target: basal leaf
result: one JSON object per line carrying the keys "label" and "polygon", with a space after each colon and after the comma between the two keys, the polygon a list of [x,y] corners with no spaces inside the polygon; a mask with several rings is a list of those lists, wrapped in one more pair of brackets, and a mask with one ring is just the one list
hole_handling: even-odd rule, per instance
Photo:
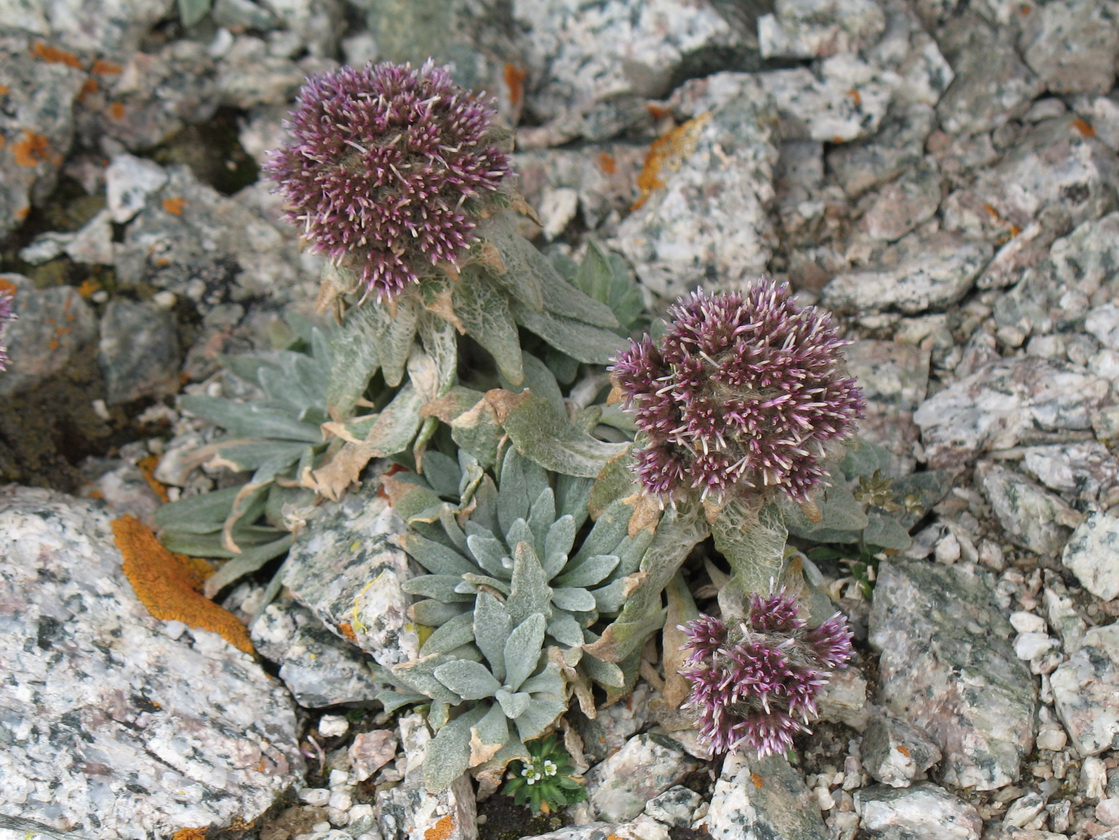
{"label": "basal leaf", "polygon": [[458,283],[453,285],[452,300],[455,313],[465,332],[469,335],[492,355],[501,374],[512,383],[518,384],[523,381],[524,373],[519,333],[511,312],[506,292],[494,282],[489,272],[479,269],[469,268],[464,270]]}
{"label": "basal leaf", "polygon": [[424,778],[427,789],[433,793],[439,793],[450,787],[469,767],[471,729],[479,722],[488,709],[488,705],[480,704],[462,715],[446,723],[426,745],[424,763]]}
{"label": "basal leaf", "polygon": [[504,683],[506,679],[504,656],[505,643],[509,637],[511,622],[509,614],[502,603],[495,596],[483,591],[478,595],[473,616],[473,630],[476,644],[491,667],[491,671],[496,679]]}
{"label": "basal leaf", "polygon": [[535,612],[513,629],[508,636],[504,647],[505,685],[515,692],[532,674],[537,669],[543,646],[546,624],[544,615]]}
{"label": "basal leaf", "polygon": [[494,696],[497,691],[501,689],[501,685],[482,663],[460,660],[440,665],[433,672],[436,678],[464,701],[485,699]]}

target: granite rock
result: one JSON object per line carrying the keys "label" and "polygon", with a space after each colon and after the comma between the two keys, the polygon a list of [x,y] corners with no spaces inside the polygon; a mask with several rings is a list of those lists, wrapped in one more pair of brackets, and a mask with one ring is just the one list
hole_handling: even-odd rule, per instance
{"label": "granite rock", "polygon": [[[85,0],[40,0],[32,5],[37,7],[38,15],[33,24],[35,33],[57,37],[64,48],[80,51],[89,49],[92,44],[109,56],[135,51],[154,24],[173,13],[174,0],[113,0],[109,2],[89,2]],[[19,22],[24,29],[32,20],[26,19]]]}
{"label": "granite rock", "polygon": [[856,808],[861,818],[861,828],[866,837],[875,840],[979,840],[984,822],[975,807],[962,801],[937,785],[926,782],[908,788],[872,787],[858,791],[855,796]]}
{"label": "granite rock", "polygon": [[882,9],[874,0],[853,0],[847,3],[836,0],[776,0],[773,13],[761,15],[758,20],[758,34],[760,53],[765,58],[793,58],[802,59],[823,58],[843,52],[856,52],[874,43],[885,30],[886,19]]}
{"label": "granite rock", "polygon": [[606,821],[619,823],[631,820],[641,813],[647,802],[680,782],[682,778],[699,767],[699,762],[687,755],[679,744],[668,736],[654,732],[634,736],[622,748],[594,767],[586,776],[586,788],[590,809],[595,816]]}
{"label": "granite rock", "polygon": [[990,582],[973,567],[965,565],[947,566],[915,562],[881,564],[870,617],[870,644],[881,652],[879,700],[888,710],[923,730],[937,743],[943,755],[941,779],[952,786],[985,790],[1004,787],[1019,778],[1021,760],[1032,750],[1038,690],[1027,668],[1017,659],[1010,641],[1014,631],[999,609]]}
{"label": "granite rock", "polygon": [[113,405],[127,403],[144,397],[157,398],[171,395],[178,391],[181,360],[177,325],[172,311],[153,302],[135,302],[114,298],[107,306],[100,323],[99,359],[106,381],[106,404]]}
{"label": "granite rock", "polygon": [[871,137],[832,148],[827,155],[827,162],[833,177],[850,197],[856,198],[878,184],[890,182],[923,160],[925,142],[934,129],[935,113],[929,105],[893,103],[878,132]]}
{"label": "granite rock", "polygon": [[1055,708],[1074,746],[1081,756],[1093,756],[1119,746],[1119,624],[1090,628],[1084,634],[1080,646],[1072,651],[1067,662],[1056,669],[1050,676]]}
{"label": "granite rock", "polygon": [[865,209],[858,228],[870,239],[891,242],[897,240],[933,216],[939,207],[941,196],[941,181],[935,163],[926,162],[906,171],[896,180],[884,186],[868,197],[869,205]]}
{"label": "granite rock", "polygon": [[814,795],[806,786],[799,772],[789,765],[783,756],[769,756],[761,760],[755,755],[732,753],[725,759],[720,777],[716,784],[705,822],[707,833],[716,840],[739,840],[751,837],[779,837],[785,840],[826,840],[829,836]]}
{"label": "granite rock", "polygon": [[1057,0],[1039,5],[1035,13],[1024,17],[1018,42],[1024,60],[1045,84],[1049,91],[1056,94],[1107,93],[1113,86],[1119,65],[1119,3],[1114,0]]}
{"label": "granite rock", "polygon": [[913,782],[925,780],[928,769],[940,761],[942,754],[938,746],[924,733],[906,721],[884,713],[870,722],[861,745],[861,758],[863,766],[875,780],[891,787],[909,787]]}
{"label": "granite rock", "polygon": [[7,674],[20,674],[19,684],[0,698],[0,737],[7,746],[0,756],[0,774],[6,779],[0,812],[105,839],[168,836],[180,829],[225,826],[237,819],[255,820],[304,770],[296,739],[296,721],[290,697],[247,655],[212,633],[154,619],[138,601],[121,570],[121,557],[109,528],[109,515],[97,504],[47,491],[10,487],[0,492],[0,551],[6,559],[0,584],[0,653]]}
{"label": "granite rock", "polygon": [[1109,384],[1081,367],[1060,361],[1031,357],[993,361],[924,401],[914,414],[914,420],[922,431],[922,440],[930,467],[936,468],[965,466],[983,451],[1008,448],[1019,444],[1043,442],[1034,438],[1049,432],[1091,429],[1091,414],[1108,398]]}
{"label": "granite rock", "polygon": [[1061,557],[1063,565],[1072,571],[1083,586],[1094,595],[1102,600],[1109,601],[1119,597],[1119,517],[1096,512],[1088,515],[1075,529],[1065,545]]}
{"label": "granite rock", "polygon": [[1072,528],[1078,524],[1081,516],[1058,497],[1012,469],[982,460],[976,467],[975,476],[996,517],[1011,541],[1039,555],[1055,557],[1064,547]]}

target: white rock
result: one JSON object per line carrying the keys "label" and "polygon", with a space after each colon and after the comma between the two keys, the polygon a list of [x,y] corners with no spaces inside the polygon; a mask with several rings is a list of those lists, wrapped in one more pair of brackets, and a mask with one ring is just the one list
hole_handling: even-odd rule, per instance
{"label": "white rock", "polygon": [[1119,596],[1119,518],[1101,513],[1092,513],[1074,530],[1065,547],[1061,557],[1063,564],[1073,572],[1084,587],[1102,600],[1111,600]]}

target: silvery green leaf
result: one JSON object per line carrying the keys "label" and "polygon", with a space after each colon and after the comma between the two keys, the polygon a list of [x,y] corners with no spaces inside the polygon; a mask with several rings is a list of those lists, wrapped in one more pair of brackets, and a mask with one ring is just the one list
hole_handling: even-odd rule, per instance
{"label": "silvery green leaf", "polygon": [[425,518],[432,513],[439,510],[442,503],[439,497],[420,476],[410,472],[401,472],[382,478],[383,485],[395,511],[406,523],[418,518]]}
{"label": "silvery green leaf", "polygon": [[613,573],[613,577],[622,577],[632,573],[638,569],[645,551],[654,539],[655,529],[649,528],[641,531],[632,539],[628,537],[619,544],[615,552],[619,558],[619,564]]}
{"label": "silvery green leaf", "polygon": [[594,589],[592,593],[595,599],[597,611],[604,616],[616,616],[625,603],[627,585],[625,579],[617,579],[606,585]]}
{"label": "silvery green leaf", "polygon": [[601,583],[607,579],[619,563],[618,555],[608,554],[599,554],[584,558],[580,564],[567,570],[561,575],[555,578],[552,583],[554,587],[591,587]]}
{"label": "silvery green leaf", "polygon": [[595,480],[587,502],[588,512],[595,519],[613,503],[639,492],[634,471],[634,457],[630,446],[608,461]]}
{"label": "silvery green leaf", "polygon": [[403,590],[409,594],[416,595],[449,603],[474,600],[470,593],[464,594],[458,592],[457,588],[462,578],[456,575],[422,575],[405,581],[402,585]]}
{"label": "silvery green leaf", "polygon": [[530,389],[535,394],[545,399],[553,408],[558,418],[565,418],[567,414],[566,404],[561,390],[554,373],[539,359],[528,353],[523,353],[524,380],[520,383],[514,383],[502,378],[501,385],[512,393],[519,393],[526,389]]}
{"label": "silvery green leaf", "polygon": [[465,613],[469,614],[469,601],[450,604],[432,599],[415,602],[410,609],[410,614],[413,621],[418,624],[430,627],[438,627],[457,616]]}
{"label": "silvery green leaf", "polygon": [[595,241],[591,240],[575,275],[574,284],[590,297],[610,308],[621,325],[620,335],[628,335],[644,314],[644,306],[640,290],[632,278],[624,259],[619,255],[607,252]]}
{"label": "silvery green leaf", "polygon": [[399,538],[399,544],[413,559],[430,572],[437,575],[458,576],[478,570],[476,566],[467,559],[449,547],[413,533],[402,534]]}
{"label": "silvery green leaf", "polygon": [[516,520],[528,518],[531,505],[549,485],[547,474],[540,466],[525,458],[514,449],[510,448],[504,456],[499,477],[499,494],[497,498],[497,512],[502,534],[508,534],[511,527]]}
{"label": "silvery green leaf", "polygon": [[551,588],[536,554],[526,543],[522,542],[514,546],[514,567],[511,587],[506,605],[510,612],[513,623],[518,624],[533,613],[550,613]]}
{"label": "silvery green leaf", "polygon": [[558,665],[550,661],[545,667],[522,683],[518,690],[526,694],[546,696],[550,695],[563,696],[565,692],[565,680],[559,669]]}
{"label": "silvery green leaf", "polygon": [[583,628],[577,619],[568,613],[560,610],[554,610],[547,623],[547,634],[553,639],[570,649],[581,645],[583,641]]}
{"label": "silvery green leaf", "polygon": [[629,521],[635,509],[629,504],[618,500],[609,505],[600,515],[586,538],[582,542],[578,551],[569,563],[567,572],[580,568],[581,564],[591,557],[598,555],[613,554],[618,547],[627,537]]}
{"label": "silvery green leaf", "polygon": [[500,689],[495,696],[506,718],[512,720],[521,716],[527,709],[531,701],[530,695],[523,693],[512,693],[504,689]]}
{"label": "silvery green leaf", "polygon": [[386,690],[377,694],[376,698],[382,705],[385,714],[391,714],[404,707],[415,703],[428,702],[428,698],[421,694],[415,692],[396,690]]}
{"label": "silvery green leaf", "polygon": [[231,487],[207,493],[189,496],[162,506],[155,511],[153,519],[159,530],[174,528],[177,532],[201,534],[220,531],[240,487]]}
{"label": "silvery green leaf", "polygon": [[463,451],[467,452],[477,460],[482,467],[492,467],[496,462],[504,433],[497,421],[496,413],[491,405],[484,399],[479,399],[470,409],[456,416],[450,423],[452,439]]}
{"label": "silvery green leaf", "polygon": [[861,533],[869,522],[864,506],[856,500],[851,491],[844,485],[833,485],[817,498],[822,521],[815,523],[809,521],[799,506],[789,501],[782,502],[785,521],[790,532],[795,536],[820,542],[857,542]]}
{"label": "silvery green leaf", "polygon": [[438,519],[443,529],[444,534],[454,548],[464,555],[469,553],[465,534],[456,517],[456,508],[450,504],[445,504],[440,507]]}
{"label": "silvery green leaf", "polygon": [[388,457],[405,451],[414,439],[422,421],[421,411],[424,403],[422,396],[413,388],[412,383],[407,382],[379,415],[365,442],[372,457]]}
{"label": "silvery green leaf", "polygon": [[499,681],[504,682],[506,678],[504,660],[504,649],[511,625],[509,613],[497,598],[485,591],[478,595],[473,616],[473,630],[476,644],[485,658],[490,663],[493,676]]}
{"label": "silvery green leaf", "polygon": [[[486,713],[472,730],[471,735],[472,742],[476,741],[484,747],[504,746],[509,738],[509,733],[506,715],[500,703],[491,705]],[[470,763],[475,764],[474,756]]]}
{"label": "silvery green leaf", "polygon": [[558,516],[571,515],[575,522],[577,530],[582,527],[588,516],[588,498],[594,483],[592,479],[581,477],[562,475],[557,475],[555,488],[556,510]]}
{"label": "silvery green leaf", "polygon": [[582,671],[591,679],[602,686],[615,689],[621,689],[625,687],[625,676],[621,668],[617,664],[604,662],[592,656],[587,655],[583,657],[580,663]]}
{"label": "silvery green leaf", "polygon": [[[503,533],[499,525],[497,513],[498,495],[496,487],[489,476],[485,475],[477,485],[469,500],[474,504],[474,509],[470,516],[471,521],[495,534]],[[468,500],[464,497],[464,505]]]}
{"label": "silvery green leaf", "polygon": [[398,387],[403,380],[407,362],[412,351],[418,324],[417,312],[413,305],[402,305],[398,307],[394,318],[380,303],[368,302],[358,309],[370,309],[375,317],[375,329],[377,333],[378,348],[381,358],[381,369],[386,383],[391,387]]}
{"label": "silvery green leaf", "polygon": [[459,486],[461,478],[461,471],[457,460],[449,457],[440,452],[432,450],[425,453],[424,461],[423,476],[434,491],[444,498],[457,498],[459,494]]}
{"label": "silvery green leaf", "polygon": [[434,672],[436,668],[453,661],[462,661],[461,655],[435,654],[393,666],[390,672],[393,679],[413,691],[418,692],[431,699],[456,704],[460,702],[458,695],[449,689],[435,677]]}
{"label": "silvery green leaf", "polygon": [[230,400],[199,395],[186,395],[179,398],[179,406],[183,410],[201,417],[226,430],[228,434],[235,438],[283,440],[315,444],[322,442],[322,433],[318,427],[302,423],[278,411],[264,409],[253,403],[241,403]]}
{"label": "silvery green leaf", "polygon": [[272,461],[283,460],[288,467],[301,460],[309,445],[304,443],[275,440],[257,441],[242,441],[225,439],[211,445],[220,464],[235,472],[255,471]]}
{"label": "silvery green leaf", "polygon": [[454,661],[436,667],[433,672],[436,678],[464,701],[469,700],[477,700],[492,697],[502,686],[482,663],[468,661]]}
{"label": "silvery green leaf", "polygon": [[[241,553],[223,563],[220,568],[205,581],[205,590],[208,597],[213,597],[231,583],[257,571],[270,561],[286,552],[291,545],[293,538],[292,534],[284,534],[282,537],[266,544],[253,546],[238,543]],[[234,534],[235,541],[238,535]]]}
{"label": "silvery green leaf", "polygon": [[564,567],[574,543],[576,532],[574,519],[569,516],[563,516],[554,522],[548,530],[544,542],[544,554],[543,563],[545,575],[549,580],[555,577]]}
{"label": "silvery green leaf", "polygon": [[848,447],[838,465],[839,471],[842,475],[848,478],[872,475],[876,470],[884,474],[892,474],[892,457],[886,448],[861,439],[856,444]]}
{"label": "silvery green leaf", "polygon": [[[467,536],[467,547],[479,566],[493,576],[507,580],[512,578],[512,559],[508,550],[504,544],[482,528],[478,532]],[[470,524],[468,520],[468,530]]]}
{"label": "silvery green leaf", "polygon": [[556,521],[555,501],[554,492],[550,487],[546,487],[531,505],[527,523],[533,536],[533,544],[546,552],[547,533]]}
{"label": "silvery green leaf", "polygon": [[542,287],[545,269],[555,273],[551,266],[541,267],[544,259],[540,252],[518,232],[513,214],[507,211],[495,214],[487,219],[480,221],[475,230],[476,236],[481,240],[492,244],[497,250],[504,265],[505,272],[490,271],[490,279],[508,293],[532,310],[543,311],[544,301]]}
{"label": "silvery green leaf", "polygon": [[515,319],[528,330],[543,339],[553,347],[579,362],[602,365],[609,364],[612,358],[625,349],[625,341],[606,327],[594,326],[579,320],[546,312],[535,312],[514,300],[511,306]]}
{"label": "silvery green leaf", "polygon": [[372,307],[361,306],[350,309],[342,326],[334,332],[331,341],[331,356],[333,360],[328,381],[326,402],[330,415],[339,421],[350,417],[358,401],[365,393],[372,378],[381,367],[380,340],[382,335],[380,313]]}
{"label": "silvery green leaf", "polygon": [[426,745],[424,763],[424,778],[427,789],[434,794],[447,790],[468,768],[470,751],[469,746],[471,730],[481,719],[487,710],[486,704],[480,704],[462,715],[446,723]]}
{"label": "silvery green leaf", "polygon": [[774,583],[780,580],[785,564],[784,551],[788,535],[784,517],[776,504],[766,504],[755,516],[745,509],[745,503],[737,499],[730,499],[710,528],[716,549],[727,559],[732,571],[732,579],[748,595],[752,593],[768,593]]}
{"label": "silvery green leaf", "polygon": [[184,28],[189,28],[200,22],[203,17],[209,12],[212,0],[177,0],[177,4],[180,20]]}
{"label": "silvery green leaf", "polygon": [[452,287],[452,303],[454,313],[465,332],[469,335],[492,355],[502,376],[512,383],[520,384],[524,377],[524,370],[518,330],[511,313],[506,292],[493,281],[489,271],[468,267]]}
{"label": "silvery green leaf", "polygon": [[523,714],[515,720],[515,726],[521,739],[526,741],[541,736],[567,709],[567,704],[560,694],[550,693],[546,694],[534,694],[531,703]]}
{"label": "silvery green leaf", "polygon": [[566,280],[549,264],[542,283],[544,309],[547,313],[593,326],[614,330],[620,326],[610,306],[600,302],[587,295],[575,285]]}
{"label": "silvery green leaf", "polygon": [[425,641],[420,652],[423,656],[440,653],[447,653],[474,641],[473,626],[473,617],[468,611],[455,616],[438,627]]}
{"label": "silvery green leaf", "polygon": [[504,647],[505,686],[514,691],[520,688],[522,684],[537,669],[541,655],[545,633],[545,617],[540,613],[534,613],[513,629],[510,633]]}
{"label": "silvery green leaf", "polygon": [[539,558],[535,536],[528,524],[524,519],[516,519],[507,530],[506,537],[507,544],[514,547],[519,543],[523,543]]}
{"label": "silvery green leaf", "polygon": [[552,603],[557,607],[570,613],[583,612],[590,612],[596,609],[595,597],[585,589],[576,587],[564,587],[555,589],[553,593]]}
{"label": "silvery green leaf", "polygon": [[487,587],[505,595],[509,595],[509,581],[481,574],[464,574],[461,582],[457,587],[457,592],[468,593],[475,593]]}
{"label": "silvery green leaf", "polygon": [[549,404],[529,391],[514,398],[502,424],[518,452],[545,469],[553,472],[572,476],[594,478],[611,458],[628,448],[629,444],[608,444],[597,440],[571,423],[558,424]]}
{"label": "silvery green leaf", "polygon": [[437,731],[447,724],[450,718],[451,706],[448,702],[441,700],[433,700],[430,704],[428,709],[427,718],[428,725],[435,731]]}

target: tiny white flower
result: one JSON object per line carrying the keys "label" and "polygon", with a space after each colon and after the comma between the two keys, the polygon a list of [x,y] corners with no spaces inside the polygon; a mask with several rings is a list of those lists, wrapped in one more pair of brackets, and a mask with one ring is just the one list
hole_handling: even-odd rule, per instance
{"label": "tiny white flower", "polygon": [[557,767],[555,763],[550,760],[545,760],[543,769],[544,775],[549,776],[555,776],[557,773]]}

